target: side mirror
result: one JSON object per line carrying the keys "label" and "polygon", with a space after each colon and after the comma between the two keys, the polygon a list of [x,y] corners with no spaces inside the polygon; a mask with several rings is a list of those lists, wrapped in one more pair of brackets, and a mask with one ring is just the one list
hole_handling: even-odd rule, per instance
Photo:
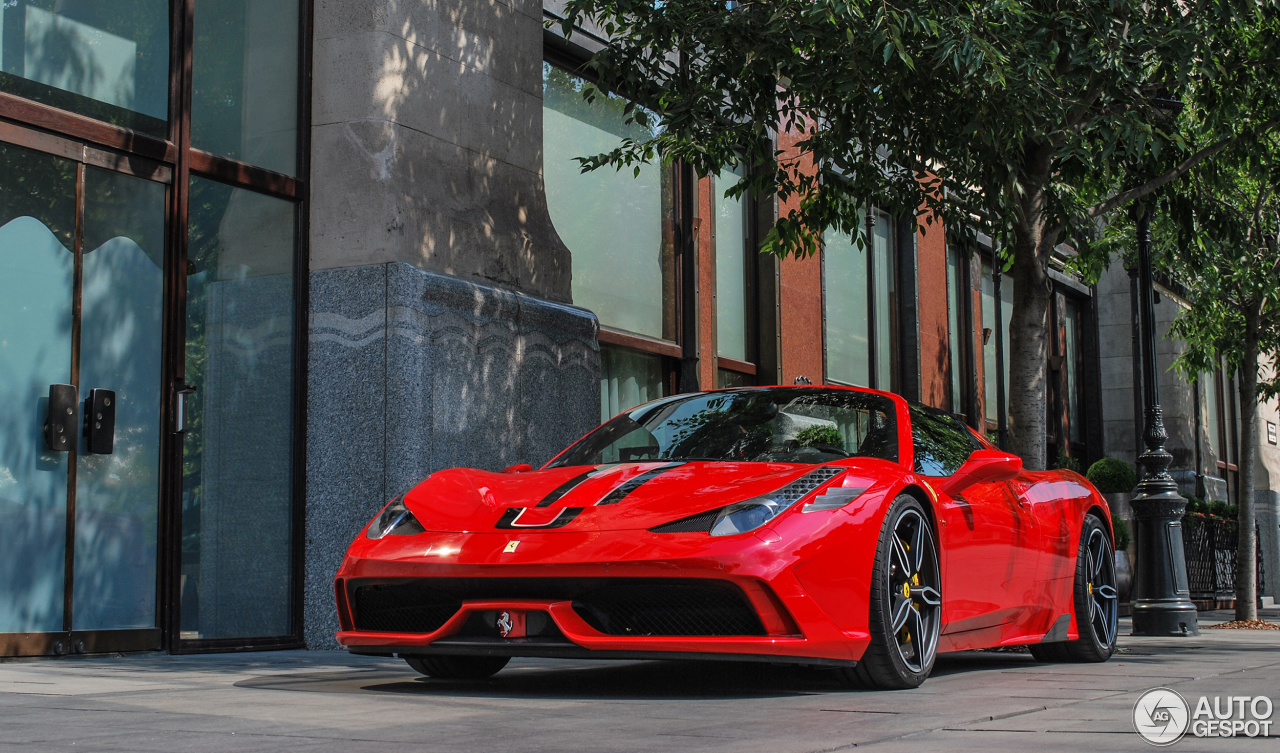
{"label": "side mirror", "polygon": [[979,450],[972,453],[969,458],[955,473],[940,484],[940,490],[949,496],[955,496],[976,483],[1005,481],[1016,477],[1022,470],[1022,462],[1019,457],[997,450]]}
{"label": "side mirror", "polygon": [[529,464],[517,464],[508,467],[502,470],[501,473],[522,473],[532,471],[533,467]]}

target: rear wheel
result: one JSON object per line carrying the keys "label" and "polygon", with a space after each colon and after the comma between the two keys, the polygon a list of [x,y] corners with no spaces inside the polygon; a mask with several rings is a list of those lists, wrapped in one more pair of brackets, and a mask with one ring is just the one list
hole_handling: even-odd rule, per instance
{"label": "rear wheel", "polygon": [[483,679],[494,675],[508,664],[510,657],[494,656],[413,656],[404,658],[411,668],[422,674],[441,679]]}
{"label": "rear wheel", "polygon": [[891,504],[883,525],[873,568],[869,610],[870,642],[862,658],[854,668],[844,671],[848,679],[864,686],[888,689],[916,688],[929,676],[936,658],[941,619],[940,573],[937,547],[927,514],[919,501],[909,495],[901,495]]}
{"label": "rear wheel", "polygon": [[1091,514],[1085,517],[1078,552],[1074,585],[1073,602],[1079,638],[1074,641],[1036,644],[1029,646],[1032,657],[1043,662],[1105,662],[1114,654],[1116,640],[1119,602],[1113,551],[1110,538],[1101,520]]}

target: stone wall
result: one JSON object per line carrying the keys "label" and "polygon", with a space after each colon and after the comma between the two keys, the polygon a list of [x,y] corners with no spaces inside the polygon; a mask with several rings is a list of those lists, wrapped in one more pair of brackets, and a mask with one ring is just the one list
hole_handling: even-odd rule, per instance
{"label": "stone wall", "polygon": [[350,542],[383,504],[438,469],[463,466],[495,470],[524,461],[539,466],[599,422],[599,363],[596,318],[585,310],[414,268],[401,262],[312,272],[308,393],[306,560],[304,617],[306,642],[312,648],[336,648],[332,636],[337,627],[331,581]]}
{"label": "stone wall", "polygon": [[542,6],[528,0],[317,0],[314,11],[313,88],[310,257],[313,270],[401,261],[425,269],[513,288],[556,301],[570,301],[570,256],[551,224],[542,187]]}

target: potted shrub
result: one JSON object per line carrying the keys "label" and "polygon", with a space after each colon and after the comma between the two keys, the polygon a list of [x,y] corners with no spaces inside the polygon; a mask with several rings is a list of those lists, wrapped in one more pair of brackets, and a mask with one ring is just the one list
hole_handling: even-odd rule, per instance
{"label": "potted shrub", "polygon": [[1121,603],[1127,602],[1132,581],[1131,554],[1128,550],[1131,543],[1129,529],[1132,519],[1130,504],[1131,493],[1137,482],[1136,473],[1129,464],[1114,458],[1104,458],[1096,462],[1088,469],[1086,476],[1107,501],[1111,511],[1115,530],[1116,567]]}

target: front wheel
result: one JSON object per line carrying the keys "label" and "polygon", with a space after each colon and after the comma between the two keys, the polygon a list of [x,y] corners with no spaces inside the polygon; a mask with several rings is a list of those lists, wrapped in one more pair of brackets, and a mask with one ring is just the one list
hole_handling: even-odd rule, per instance
{"label": "front wheel", "polygon": [[847,678],[867,687],[901,689],[918,687],[930,674],[936,657],[940,630],[942,602],[938,551],[928,515],[920,502],[910,495],[900,495],[890,506],[883,525],[873,567],[869,611],[870,642],[861,660],[850,670],[844,670]]}
{"label": "front wheel", "polygon": [[404,658],[410,667],[422,674],[441,679],[465,679],[474,680],[487,678],[495,674],[508,664],[510,657],[494,656],[410,656]]}
{"label": "front wheel", "polygon": [[1032,657],[1043,662],[1103,662],[1108,660],[1115,651],[1116,644],[1119,600],[1115,567],[1115,558],[1110,539],[1102,521],[1093,514],[1085,516],[1078,552],[1074,584],[1073,603],[1079,636],[1075,641],[1035,644],[1029,646]]}

